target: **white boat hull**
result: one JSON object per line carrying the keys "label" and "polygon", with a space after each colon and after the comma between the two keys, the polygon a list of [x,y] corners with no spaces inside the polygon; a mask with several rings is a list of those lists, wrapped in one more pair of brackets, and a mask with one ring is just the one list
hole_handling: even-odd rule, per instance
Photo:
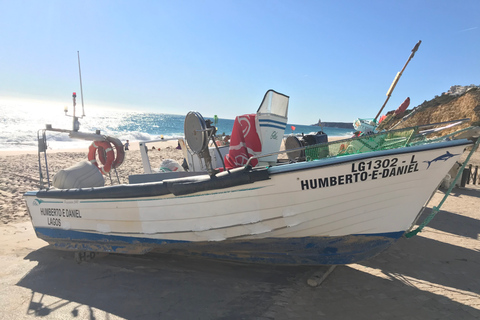
{"label": "white boat hull", "polygon": [[[167,194],[144,197],[137,196],[90,198],[70,198],[61,191],[27,192],[25,198],[37,235],[59,249],[142,254],[153,249],[165,251],[185,252],[212,257],[243,260],[293,264],[344,264],[356,262],[372,257],[387,248],[412,226],[423,207],[470,141],[462,140],[319,160],[268,168],[269,179],[240,185],[182,195]],[[92,188],[91,194],[102,188]]]}

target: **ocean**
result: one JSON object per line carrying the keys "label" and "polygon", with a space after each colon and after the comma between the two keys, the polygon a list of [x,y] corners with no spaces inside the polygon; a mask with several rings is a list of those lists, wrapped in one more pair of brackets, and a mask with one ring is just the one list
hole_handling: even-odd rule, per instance
{"label": "ocean", "polygon": [[[101,129],[101,134],[116,137],[124,143],[127,139],[131,142],[151,140],[184,136],[183,129],[185,115],[177,115],[146,112],[135,112],[118,109],[102,109],[98,108],[94,110],[86,110],[87,116],[79,119],[81,132],[94,132]],[[65,115],[62,109],[43,106],[33,107],[0,103],[0,150],[37,150],[37,134],[40,129],[44,129],[46,124],[50,124],[54,128],[72,130],[73,118]],[[47,131],[48,149],[53,150],[80,148],[87,149],[91,142],[80,140],[71,140],[67,134]],[[285,134],[298,133],[314,133],[321,129],[317,126],[313,126],[293,124],[288,124]],[[234,119],[218,119],[217,134],[230,134],[232,130]],[[353,134],[352,130],[339,128],[324,128],[324,132],[331,136],[341,136],[347,137]],[[77,106],[77,115],[81,114],[81,108]],[[203,117],[207,119],[213,120],[213,118]]]}

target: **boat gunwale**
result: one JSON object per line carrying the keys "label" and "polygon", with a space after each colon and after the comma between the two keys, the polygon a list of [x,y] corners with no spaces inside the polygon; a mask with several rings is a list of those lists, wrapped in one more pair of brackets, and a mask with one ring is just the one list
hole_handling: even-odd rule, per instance
{"label": "boat gunwale", "polygon": [[[97,195],[93,198],[98,199],[138,198],[148,198],[174,194],[168,190],[165,182],[172,183],[192,183],[191,179],[187,178],[179,178],[166,180],[136,184],[124,184],[111,186],[73,189],[64,189],[28,191],[23,195],[26,197],[31,197],[70,200],[80,200],[91,199],[95,195],[95,191],[106,193],[101,196]],[[368,152],[327,158],[304,162],[290,163],[266,168],[252,168],[248,167],[235,169],[236,173],[242,172],[249,176],[254,176],[256,173],[265,175],[266,172],[269,176],[326,167],[372,158],[417,152],[424,152],[432,150],[474,144],[471,140],[464,139],[418,145],[386,150]],[[125,191],[117,195],[108,195],[108,190],[124,189],[128,191],[137,189],[141,191],[146,188],[158,188],[162,189],[160,193],[152,194],[138,191],[134,194]],[[214,187],[207,190],[201,190],[187,193],[192,194],[203,191],[228,189],[237,186],[236,184],[224,187]],[[207,182],[212,180],[208,175],[200,175],[195,178],[200,182]],[[243,180],[238,185],[250,184],[260,180],[270,179],[264,177],[258,180],[253,178],[251,181]],[[227,180],[229,176],[224,174]],[[175,196],[181,196],[184,194],[179,194]]]}
{"label": "boat gunwale", "polygon": [[448,147],[454,147],[463,145],[467,146],[475,143],[466,139],[460,139],[458,140],[454,140],[428,143],[420,145],[410,146],[392,149],[376,151],[371,151],[362,153],[345,155],[313,160],[314,161],[301,162],[269,167],[268,171],[271,175],[291,172],[293,171],[308,170],[317,167],[321,167],[335,165],[377,157],[381,157],[414,152],[422,152],[437,149],[442,149]]}

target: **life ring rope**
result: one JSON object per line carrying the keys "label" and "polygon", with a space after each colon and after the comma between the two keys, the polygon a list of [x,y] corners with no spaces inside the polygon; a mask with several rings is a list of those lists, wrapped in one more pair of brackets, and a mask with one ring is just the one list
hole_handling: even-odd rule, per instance
{"label": "life ring rope", "polygon": [[[106,139],[110,144],[114,146],[115,150],[115,158],[112,164],[112,168],[115,169],[119,167],[123,162],[125,157],[125,152],[123,148],[123,145],[119,139],[112,137],[108,137],[107,135]],[[106,161],[105,154],[104,152],[99,152],[99,154],[98,154],[100,162],[104,165]]]}
{"label": "life ring rope", "polygon": [[[92,164],[97,166],[102,174],[107,174],[112,169],[112,165],[115,159],[115,155],[112,147],[109,141],[93,141],[89,148],[88,159]],[[97,149],[98,151],[100,161],[103,166],[101,168],[96,160]]]}

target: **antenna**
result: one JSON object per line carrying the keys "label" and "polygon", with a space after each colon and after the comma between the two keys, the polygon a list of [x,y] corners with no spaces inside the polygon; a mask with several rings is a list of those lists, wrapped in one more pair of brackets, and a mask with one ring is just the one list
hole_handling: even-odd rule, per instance
{"label": "antenna", "polygon": [[80,60],[79,51],[77,51],[78,61],[79,70],[80,86],[81,92],[82,110],[82,114],[81,118],[83,118],[85,116],[84,109],[83,90],[82,85],[81,71]]}
{"label": "antenna", "polygon": [[[84,109],[83,92],[81,75],[81,71],[80,60],[79,51],[77,51],[78,63],[79,68],[80,84],[81,93],[82,107],[82,116],[78,117],[76,115],[76,96],[77,98],[76,92],[73,92],[72,96],[73,100],[73,115],[71,115],[73,119],[73,131],[78,132],[80,125],[79,120],[78,122],[79,117],[81,119],[85,116]],[[70,116],[70,115],[66,114],[68,113],[68,107],[65,107],[64,110],[66,116]]]}

